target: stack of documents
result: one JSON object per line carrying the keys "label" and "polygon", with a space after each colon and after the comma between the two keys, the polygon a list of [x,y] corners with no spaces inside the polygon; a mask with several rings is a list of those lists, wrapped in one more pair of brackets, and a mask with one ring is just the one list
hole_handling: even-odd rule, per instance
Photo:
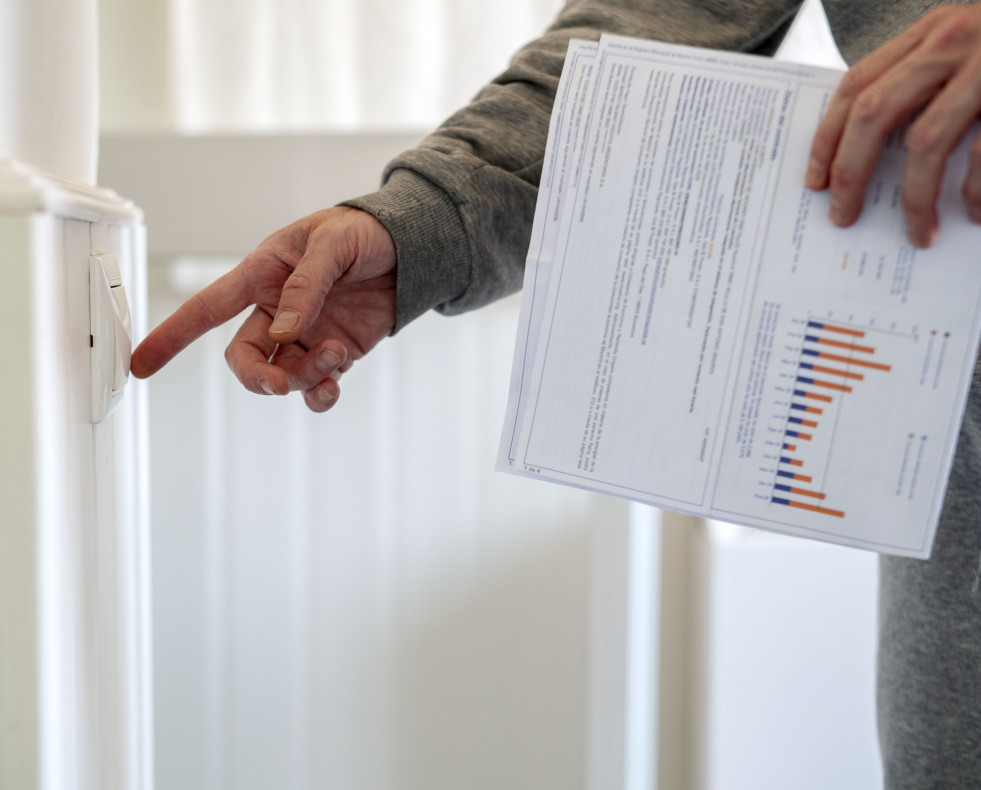
{"label": "stack of documents", "polygon": [[903,158],[903,134],[888,140],[857,226],[839,230],[828,221],[828,195],[803,186],[811,139],[842,72],[740,55],[606,36],[598,43],[572,42],[556,99],[527,265],[512,384],[497,468],[629,498],[672,510],[895,554],[925,558],[930,552],[976,357],[981,326],[981,270],[976,251],[981,232],[967,220],[959,192],[968,157],[966,145],[952,158],[938,208],[943,226],[933,247],[924,251],[907,244],[899,199]]}

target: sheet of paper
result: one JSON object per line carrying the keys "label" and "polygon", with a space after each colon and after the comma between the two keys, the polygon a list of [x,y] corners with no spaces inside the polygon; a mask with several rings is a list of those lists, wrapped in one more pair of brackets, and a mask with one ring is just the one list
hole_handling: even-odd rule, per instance
{"label": "sheet of paper", "polygon": [[576,43],[570,51],[554,113],[528,265],[510,400],[497,466],[510,471],[615,494],[670,509],[897,554],[926,557],[931,546],[978,344],[981,315],[981,270],[970,251],[980,232],[968,222],[958,196],[967,149],[951,161],[941,203],[942,232],[934,248],[919,251],[906,243],[898,199],[903,154],[901,134],[890,140],[870,187],[863,217],[853,229],[839,230],[826,221],[828,194],[806,191],[802,180],[811,137],[841,72],[618,37],[605,37],[598,47]]}
{"label": "sheet of paper", "polygon": [[[545,155],[525,272],[517,342],[513,361],[511,391],[505,416],[505,431],[508,447],[501,450],[506,454],[513,452],[518,433],[517,422],[527,423],[527,409],[518,414],[522,393],[537,376],[535,365],[543,317],[549,302],[549,292],[563,218],[568,210],[566,199],[574,192],[583,158],[582,146],[585,142],[585,131],[593,96],[597,42],[573,40],[570,45],[557,92]],[[509,436],[507,426],[512,426]]]}

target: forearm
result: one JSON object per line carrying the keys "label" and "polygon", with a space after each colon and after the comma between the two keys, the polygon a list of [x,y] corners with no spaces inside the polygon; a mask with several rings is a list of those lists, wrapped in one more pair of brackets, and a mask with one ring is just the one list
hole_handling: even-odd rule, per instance
{"label": "forearm", "polygon": [[481,306],[520,288],[553,100],[570,38],[596,39],[603,31],[725,49],[758,50],[765,47],[798,6],[793,0],[761,0],[737,4],[721,2],[674,2],[651,0],[574,0],[568,3],[548,31],[516,54],[509,68],[417,147],[400,155],[387,166],[381,190],[348,203],[373,213],[391,233],[398,253],[397,330],[431,307],[451,315]]}

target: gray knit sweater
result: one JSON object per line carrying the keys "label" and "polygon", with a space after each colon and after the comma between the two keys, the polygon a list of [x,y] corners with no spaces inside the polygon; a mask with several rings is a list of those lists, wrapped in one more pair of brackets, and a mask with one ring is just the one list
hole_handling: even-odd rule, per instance
{"label": "gray knit sweater", "polygon": [[[595,39],[606,32],[714,48],[769,54],[775,50],[800,6],[799,0],[569,0],[547,33],[519,51],[508,68],[417,147],[400,155],[387,166],[381,190],[347,203],[374,214],[394,237],[398,259],[396,332],[431,307],[449,315],[477,308],[520,288],[535,205],[552,104],[569,38]],[[846,60],[853,62],[905,28],[938,2],[923,0],[823,0],[837,44]]]}

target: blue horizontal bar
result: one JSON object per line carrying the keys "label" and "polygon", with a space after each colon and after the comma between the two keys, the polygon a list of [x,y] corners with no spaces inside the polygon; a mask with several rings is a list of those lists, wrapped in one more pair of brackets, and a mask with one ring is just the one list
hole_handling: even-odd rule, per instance
{"label": "blue horizontal bar", "polygon": [[810,384],[814,383],[815,379],[807,377],[801,376],[797,376],[797,380],[803,383]]}
{"label": "blue horizontal bar", "polygon": [[806,411],[808,407],[809,406],[807,406],[803,404],[792,403],[791,405],[791,409],[803,410]]}
{"label": "blue horizontal bar", "polygon": [[770,500],[774,503],[784,505],[789,505],[790,501],[786,499],[774,497]]}
{"label": "blue horizontal bar", "polygon": [[785,435],[793,437],[799,437],[799,432],[792,430],[785,430]]}
{"label": "blue horizontal bar", "polygon": [[788,416],[787,420],[791,423],[798,424],[802,424],[802,422],[801,418],[794,417],[792,416]]}
{"label": "blue horizontal bar", "polygon": [[791,487],[785,484],[775,483],[772,487],[777,490],[789,492],[791,491]]}
{"label": "blue horizontal bar", "polygon": [[779,470],[777,472],[777,476],[783,477],[787,477],[792,479],[796,479],[795,473],[787,471]]}
{"label": "blue horizontal bar", "polygon": [[813,349],[807,349],[802,349],[802,353],[806,355],[816,356],[820,356],[820,351]]}

